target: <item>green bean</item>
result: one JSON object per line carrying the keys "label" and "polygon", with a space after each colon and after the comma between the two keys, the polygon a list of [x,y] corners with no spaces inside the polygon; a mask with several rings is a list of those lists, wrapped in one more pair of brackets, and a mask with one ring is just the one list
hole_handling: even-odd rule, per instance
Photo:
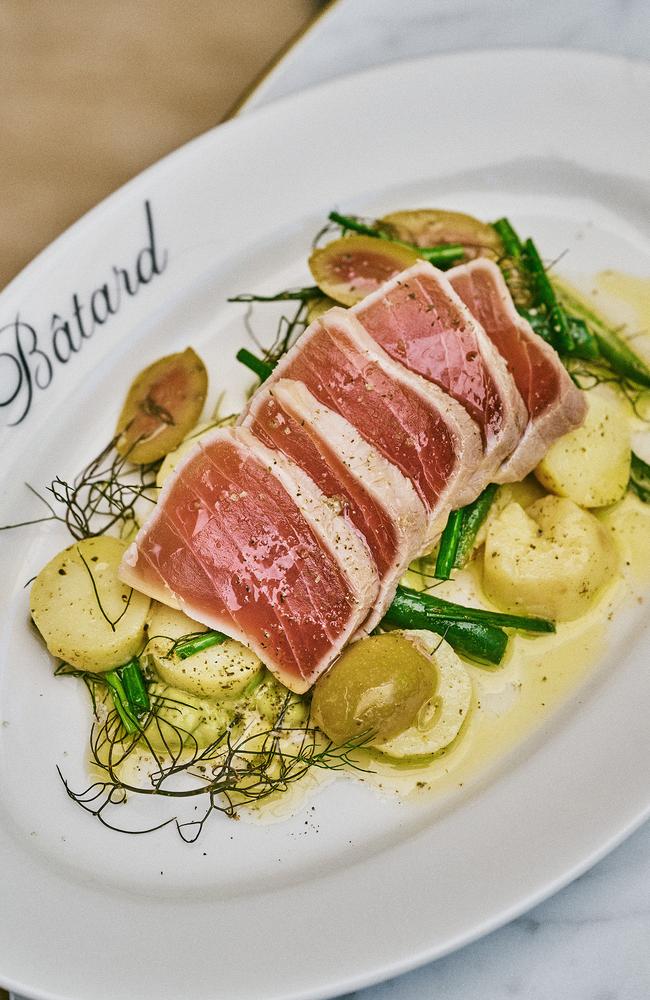
{"label": "green bean", "polygon": [[236,359],[253,371],[259,378],[262,383],[269,377],[273,370],[273,366],[264,360],[260,359],[245,348],[241,348],[236,355]]}
{"label": "green bean", "polygon": [[434,574],[437,579],[448,580],[455,565],[457,551],[463,524],[463,508],[450,513],[440,540]]}
{"label": "green bean", "polygon": [[131,712],[138,716],[150,710],[150,702],[144,678],[138,660],[134,659],[123,666],[119,671]]}
{"label": "green bean", "polygon": [[462,606],[428,594],[399,586],[392,605],[389,609],[388,615],[396,608],[403,618],[411,612],[415,614],[426,613],[436,617],[457,622],[470,622],[539,633],[555,633],[555,626],[553,622],[542,618],[514,615]]}
{"label": "green bean", "polygon": [[226,641],[228,637],[224,634],[215,630],[210,630],[191,637],[185,640],[177,641],[171,649],[180,659],[186,659],[205,649],[221,644]]}
{"label": "green bean", "polygon": [[129,705],[129,701],[121,679],[117,670],[108,672],[104,676],[107,684],[111,692],[113,702],[118,715],[127,734],[132,734],[139,730],[137,719],[131,710]]}
{"label": "green bean", "polygon": [[458,654],[472,660],[486,665],[497,666],[501,663],[507,647],[508,635],[500,628],[486,624],[459,620],[455,621],[436,615],[428,604],[422,601],[415,602],[404,596],[401,587],[383,620],[383,624],[405,629],[420,629],[432,631],[446,640]]}
{"label": "green bean", "polygon": [[562,285],[556,285],[556,293],[559,300],[567,310],[579,317],[592,331],[597,343],[600,355],[607,361],[615,373],[646,387],[650,387],[650,368],[642,358],[632,351],[624,339],[578,298],[570,293]]}
{"label": "green bean", "polygon": [[485,520],[495,498],[498,488],[497,484],[489,484],[474,502],[463,509],[463,521],[454,564],[456,568],[462,568],[467,562],[472,554],[477,534]]}

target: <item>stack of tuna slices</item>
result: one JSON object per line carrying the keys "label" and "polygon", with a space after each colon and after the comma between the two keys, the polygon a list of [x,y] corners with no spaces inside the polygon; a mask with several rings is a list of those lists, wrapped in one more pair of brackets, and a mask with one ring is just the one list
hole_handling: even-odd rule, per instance
{"label": "stack of tuna slices", "polygon": [[154,512],[125,555],[120,576],[133,587],[250,646],[287,687],[299,693],[308,689],[350,640],[367,634],[381,619],[409,562],[432,547],[450,512],[472,501],[488,483],[518,481],[533,469],[554,440],[583,422],[586,404],[554,352],[517,313],[497,265],[481,257],[444,274],[423,261],[401,273],[349,310],[335,307],[313,323],[256,392],[238,425],[203,435],[164,486]]}

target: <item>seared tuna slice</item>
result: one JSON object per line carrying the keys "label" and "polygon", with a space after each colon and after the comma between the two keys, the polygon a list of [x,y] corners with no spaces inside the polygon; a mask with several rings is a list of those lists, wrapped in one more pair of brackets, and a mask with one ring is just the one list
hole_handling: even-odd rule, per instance
{"label": "seared tuna slice", "polygon": [[528,422],[520,443],[498,471],[493,480],[500,483],[519,481],[535,467],[555,440],[583,423],[586,415],[585,395],[575,386],[554,349],[533,331],[529,323],[518,314],[500,270],[492,261],[481,258],[447,272],[450,282],[506,361],[527,409]]}
{"label": "seared tuna slice", "polygon": [[401,273],[353,307],[353,311],[365,328],[389,355],[407,368],[439,386],[464,407],[480,428],[483,440],[484,459],[475,470],[476,494],[490,481],[501,464],[517,446],[526,424],[526,409],[503,359],[474,317],[454,290],[443,273],[423,261]]}
{"label": "seared tuna slice", "polygon": [[182,609],[191,617],[246,643],[288,688],[303,693],[332,662],[365,619],[377,599],[378,577],[367,545],[301,470],[279,453],[266,447],[248,431],[241,428],[226,428],[202,437],[164,485],[156,508],[124,556],[120,577],[134,588]]}
{"label": "seared tuna slice", "polygon": [[460,506],[474,498],[473,473],[482,458],[481,438],[477,426],[464,409],[439,388],[414,374],[390,358],[364,329],[351,311],[336,307],[312,323],[253,397],[251,408],[253,413],[280,378],[287,378],[302,382],[319,402],[351,423],[363,438],[378,451],[412,483],[428,512],[427,534],[421,543],[423,552],[438,535],[450,509]]}
{"label": "seared tuna slice", "polygon": [[382,618],[394,594],[397,584],[413,558],[420,552],[426,532],[427,513],[411,482],[377,450],[367,442],[348,421],[318,401],[303,383],[280,378],[269,391],[255,395],[244,424],[266,445],[277,448],[306,472],[324,494],[367,541],[379,574],[380,588],[378,599],[363,627],[364,631],[370,631]]}

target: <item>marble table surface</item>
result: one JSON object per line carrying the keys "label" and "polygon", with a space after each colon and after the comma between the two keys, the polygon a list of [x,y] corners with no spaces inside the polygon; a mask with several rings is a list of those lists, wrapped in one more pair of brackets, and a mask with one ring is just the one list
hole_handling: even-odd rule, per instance
{"label": "marble table surface", "polygon": [[[474,944],[411,973],[353,994],[355,1000],[511,1000],[650,1000],[650,822],[646,824],[626,842],[578,880],[530,912]],[[312,84],[374,65],[439,52],[518,46],[573,48],[650,59],[650,4],[645,0],[547,0],[542,4],[519,0],[338,0],[263,82],[242,109],[242,113]]]}
{"label": "marble table surface", "polygon": [[[449,956],[397,978],[351,995],[358,1000],[514,1000],[650,1000],[650,826],[648,822],[613,853],[561,892],[503,928]],[[650,59],[650,4],[645,0],[548,0],[544,3],[516,0],[337,0],[255,91],[242,108],[242,113],[304,87],[373,65],[439,52],[518,46],[538,46],[582,49]]]}

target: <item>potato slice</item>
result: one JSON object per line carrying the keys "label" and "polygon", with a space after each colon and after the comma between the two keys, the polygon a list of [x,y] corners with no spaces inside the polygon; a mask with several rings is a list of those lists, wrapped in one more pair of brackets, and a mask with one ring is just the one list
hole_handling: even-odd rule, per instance
{"label": "potato slice", "polygon": [[199,419],[207,394],[208,378],[204,363],[190,347],[183,352],[163,357],[141,371],[130,387],[116,427],[116,450],[135,464],[145,464],[155,462],[177,447]]}
{"label": "potato slice", "polygon": [[483,567],[483,587],[487,597],[497,606],[508,612],[538,615],[560,621],[572,620],[585,613],[600,591],[616,572],[617,558],[612,540],[607,530],[594,516],[566,498],[548,496],[532,504],[525,512],[519,504],[512,502],[489,525],[485,545]]}
{"label": "potato slice", "polygon": [[626,415],[621,405],[614,399],[590,393],[588,398],[588,410],[584,425],[555,441],[534,472],[541,484],[557,495],[569,498],[581,506],[590,508],[610,505],[623,498],[629,481],[631,457],[630,431]]}
{"label": "potato slice", "polygon": [[108,671],[126,662],[139,653],[145,642],[145,623],[150,604],[149,599],[118,580],[118,569],[127,544],[113,537],[101,536],[79,541],[55,556],[38,575],[31,589],[30,600],[31,615],[51,654],[80,669],[96,672]]}
{"label": "potato slice", "polygon": [[240,642],[230,639],[183,659],[170,652],[174,641],[185,635],[206,631],[206,627],[190,618],[182,612],[154,602],[147,625],[148,639],[145,654],[148,661],[166,683],[196,696],[219,699],[238,697],[263,668],[261,661],[255,654]]}
{"label": "potato slice", "polygon": [[352,306],[396,274],[414,264],[418,259],[417,252],[405,246],[368,236],[359,235],[340,238],[312,252],[308,262],[314,279],[326,296],[346,306]]}
{"label": "potato slice", "polygon": [[472,698],[472,682],[462,662],[449,644],[430,632],[415,630],[403,633],[407,638],[411,638],[432,660],[438,675],[438,681],[435,695],[422,706],[413,725],[390,740],[379,744],[374,744],[374,748],[392,757],[403,758],[435,754],[449,745],[458,735],[469,714]]}

